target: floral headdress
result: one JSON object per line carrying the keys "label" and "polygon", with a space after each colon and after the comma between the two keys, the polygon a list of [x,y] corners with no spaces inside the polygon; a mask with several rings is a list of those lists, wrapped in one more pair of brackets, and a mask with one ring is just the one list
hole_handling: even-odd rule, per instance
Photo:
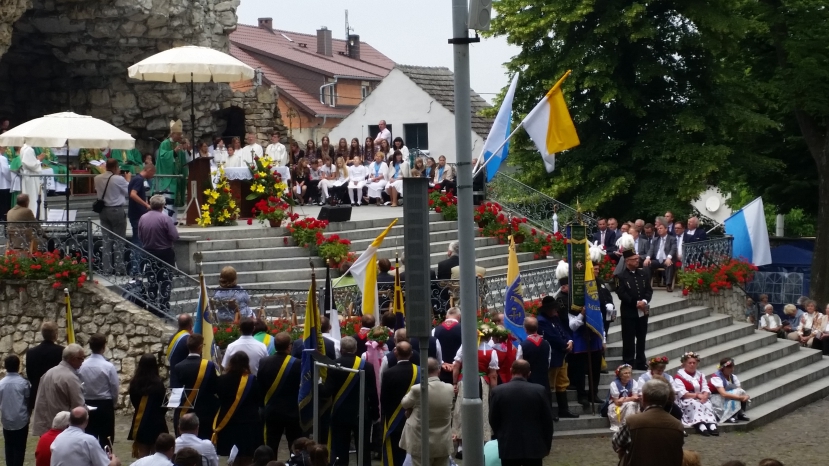
{"label": "floral headdress", "polygon": [[631,369],[632,371],[632,366],[628,364],[623,364],[619,366],[618,366],[615,371],[615,374],[617,378],[619,377],[622,370],[627,369]]}
{"label": "floral headdress", "polygon": [[732,367],[736,364],[735,363],[733,359],[729,358],[726,362],[719,364],[718,365],[716,369],[721,370],[727,367]]}
{"label": "floral headdress", "polygon": [[662,364],[663,365],[667,365],[669,361],[668,357],[663,355],[663,356],[654,357],[649,360],[648,365],[651,366]]}
{"label": "floral headdress", "polygon": [[478,323],[478,329],[479,333],[482,338],[492,338],[494,337],[505,338],[509,335],[509,331],[503,326],[490,321],[486,322],[482,321]]}
{"label": "floral headdress", "polygon": [[682,363],[691,358],[697,359],[698,361],[701,359],[699,355],[692,351],[690,351],[683,354],[680,359]]}
{"label": "floral headdress", "polygon": [[382,326],[376,326],[369,331],[368,336],[368,340],[377,342],[381,344],[385,343],[390,337],[391,331],[388,327]]}

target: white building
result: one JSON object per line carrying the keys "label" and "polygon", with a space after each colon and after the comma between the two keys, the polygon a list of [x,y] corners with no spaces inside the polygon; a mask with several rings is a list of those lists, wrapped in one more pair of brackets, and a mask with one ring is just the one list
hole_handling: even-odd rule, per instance
{"label": "white building", "polygon": [[[400,136],[410,151],[414,149],[427,150],[436,160],[441,155],[445,155],[449,163],[455,163],[454,75],[447,67],[424,67],[397,65],[362,102],[328,134],[333,145],[342,137],[349,141],[356,136],[363,142],[367,136],[377,136],[379,120],[385,120],[393,138]],[[490,105],[472,90],[471,94],[472,120],[472,157],[478,157],[492,125],[492,119],[482,117],[477,114]]]}

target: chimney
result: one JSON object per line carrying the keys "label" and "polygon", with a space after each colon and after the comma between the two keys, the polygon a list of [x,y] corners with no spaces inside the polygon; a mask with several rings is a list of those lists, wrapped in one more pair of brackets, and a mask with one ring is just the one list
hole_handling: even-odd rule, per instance
{"label": "chimney", "polygon": [[272,18],[268,17],[269,18],[259,18],[258,20],[258,24],[259,28],[264,29],[270,32],[273,32],[273,22]]}
{"label": "chimney", "polygon": [[321,29],[317,30],[317,53],[327,56],[333,56],[332,37],[332,31],[323,26]]}
{"label": "chimney", "polygon": [[348,56],[353,59],[360,60],[360,36],[352,34],[348,36]]}

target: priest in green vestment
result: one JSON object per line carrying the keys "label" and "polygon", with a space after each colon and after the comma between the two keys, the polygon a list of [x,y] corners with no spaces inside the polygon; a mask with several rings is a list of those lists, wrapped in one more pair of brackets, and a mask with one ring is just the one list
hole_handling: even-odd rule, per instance
{"label": "priest in green vestment", "polygon": [[156,175],[183,175],[183,177],[177,178],[160,177],[156,179],[155,189],[156,193],[169,192],[170,197],[175,200],[175,207],[185,206],[187,167],[186,168],[187,159],[182,142],[182,120],[170,121],[170,136],[162,142],[158,150],[156,162]]}
{"label": "priest in green vestment", "polygon": [[139,173],[143,167],[143,157],[141,153],[138,149],[134,148],[130,150],[112,149],[109,157],[118,160],[119,164],[121,170],[133,174]]}
{"label": "priest in green vestment", "polygon": [[21,159],[14,147],[9,147],[5,149],[4,154],[9,162],[9,167],[11,174],[11,197],[10,201],[12,206],[16,205],[17,196],[20,194],[21,188],[21,179],[19,174],[22,163]]}

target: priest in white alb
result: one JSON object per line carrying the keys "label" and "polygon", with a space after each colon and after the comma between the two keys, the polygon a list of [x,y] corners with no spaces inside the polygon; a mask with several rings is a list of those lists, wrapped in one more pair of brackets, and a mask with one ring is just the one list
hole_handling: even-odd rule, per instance
{"label": "priest in white alb", "polygon": [[239,154],[241,157],[243,163],[249,165],[253,164],[254,157],[262,157],[264,152],[262,146],[256,142],[255,134],[249,133],[246,136],[246,145],[239,150]]}
{"label": "priest in white alb", "polygon": [[265,154],[273,160],[275,166],[286,166],[288,162],[288,158],[287,151],[284,145],[280,143],[280,134],[275,131],[271,135],[271,144],[269,144],[265,150]]}
{"label": "priest in white alb", "polygon": [[42,203],[45,201],[45,194],[41,194],[43,185],[43,178],[36,176],[42,173],[42,165],[41,161],[46,157],[46,152],[36,156],[34,149],[28,145],[24,144],[20,149],[21,165],[20,173],[22,177],[21,184],[21,193],[28,195],[32,203],[30,207],[40,221],[46,219],[46,210]]}

